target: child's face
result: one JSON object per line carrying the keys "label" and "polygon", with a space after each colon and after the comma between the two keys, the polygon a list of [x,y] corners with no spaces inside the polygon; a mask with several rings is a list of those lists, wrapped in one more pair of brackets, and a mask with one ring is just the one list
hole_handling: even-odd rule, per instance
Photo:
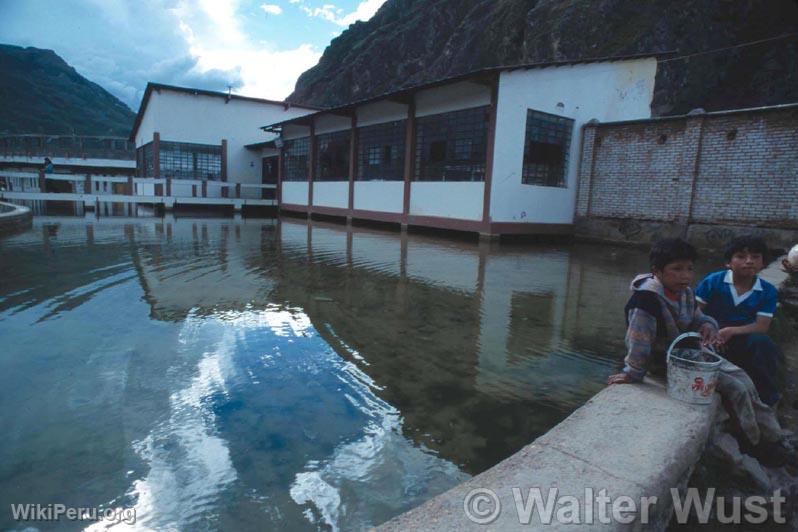
{"label": "child's face", "polygon": [[755,252],[751,252],[745,247],[744,249],[733,254],[726,266],[732,271],[736,277],[752,277],[760,272],[763,267],[763,257],[761,253]]}
{"label": "child's face", "polygon": [[668,263],[661,271],[655,268],[651,271],[660,281],[666,289],[677,293],[682,291],[691,285],[694,279],[694,268],[692,260],[686,259]]}

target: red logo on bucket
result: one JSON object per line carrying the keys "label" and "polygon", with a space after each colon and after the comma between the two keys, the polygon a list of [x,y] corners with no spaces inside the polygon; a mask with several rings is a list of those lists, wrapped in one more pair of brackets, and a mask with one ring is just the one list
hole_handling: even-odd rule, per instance
{"label": "red logo on bucket", "polygon": [[692,390],[699,392],[701,396],[706,397],[713,393],[715,391],[716,383],[713,381],[711,381],[707,384],[704,383],[704,379],[701,377],[696,377],[692,385]]}

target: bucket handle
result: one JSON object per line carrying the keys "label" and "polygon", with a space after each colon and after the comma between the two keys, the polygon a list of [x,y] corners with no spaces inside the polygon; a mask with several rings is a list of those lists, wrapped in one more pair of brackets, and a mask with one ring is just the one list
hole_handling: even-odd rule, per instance
{"label": "bucket handle", "polygon": [[[672,351],[678,343],[687,338],[696,338],[700,339],[701,335],[695,332],[688,332],[680,335],[676,337],[670,345],[667,351],[667,359],[669,360],[671,356]],[[702,346],[702,348],[707,350],[715,356],[719,356],[711,346],[707,345],[706,346]]]}

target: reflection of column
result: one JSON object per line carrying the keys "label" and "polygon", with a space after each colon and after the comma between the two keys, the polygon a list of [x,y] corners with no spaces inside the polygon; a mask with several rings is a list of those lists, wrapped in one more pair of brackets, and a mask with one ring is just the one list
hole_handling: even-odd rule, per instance
{"label": "reflection of column", "polygon": [[346,239],[346,261],[347,267],[351,270],[353,263],[353,254],[352,250],[353,244],[353,229],[351,225],[347,226]]}
{"label": "reflection of column", "polygon": [[167,242],[172,243],[173,231],[172,223],[167,223],[166,228],[166,236]]}
{"label": "reflection of column", "polygon": [[307,223],[307,252],[308,262],[310,265],[313,261],[312,235],[312,224],[309,220]]}
{"label": "reflection of column", "polygon": [[208,245],[209,241],[208,229],[207,224],[203,223],[202,226],[201,230],[202,238],[202,243],[206,246]]}
{"label": "reflection of column", "polygon": [[94,243],[94,232],[93,225],[88,223],[85,227],[87,244],[89,245],[93,245]]}
{"label": "reflection of column", "polygon": [[48,226],[44,225],[42,228],[42,240],[44,253],[47,255],[51,254],[51,247],[49,238],[50,236],[50,231]]}
{"label": "reflection of column", "polygon": [[218,254],[222,272],[227,272],[228,262],[228,251],[229,225],[223,224],[220,229],[221,233],[220,235],[219,252]]}

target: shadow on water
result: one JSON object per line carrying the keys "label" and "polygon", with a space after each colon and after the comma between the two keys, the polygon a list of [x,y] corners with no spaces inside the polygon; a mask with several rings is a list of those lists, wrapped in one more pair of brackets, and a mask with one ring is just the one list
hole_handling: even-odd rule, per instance
{"label": "shadow on water", "polygon": [[[119,505],[136,507],[139,526],[157,528],[263,529],[364,528],[386,520],[502,460],[557,423],[602,388],[607,375],[617,368],[623,352],[623,309],[632,275],[646,270],[646,255],[640,251],[571,244],[497,245],[291,219],[265,220],[44,217],[35,217],[33,230],[0,241],[0,382],[6,414],[0,421],[0,508],[16,502],[62,503],[78,506]],[[1,514],[0,525],[11,528],[10,515]]]}

